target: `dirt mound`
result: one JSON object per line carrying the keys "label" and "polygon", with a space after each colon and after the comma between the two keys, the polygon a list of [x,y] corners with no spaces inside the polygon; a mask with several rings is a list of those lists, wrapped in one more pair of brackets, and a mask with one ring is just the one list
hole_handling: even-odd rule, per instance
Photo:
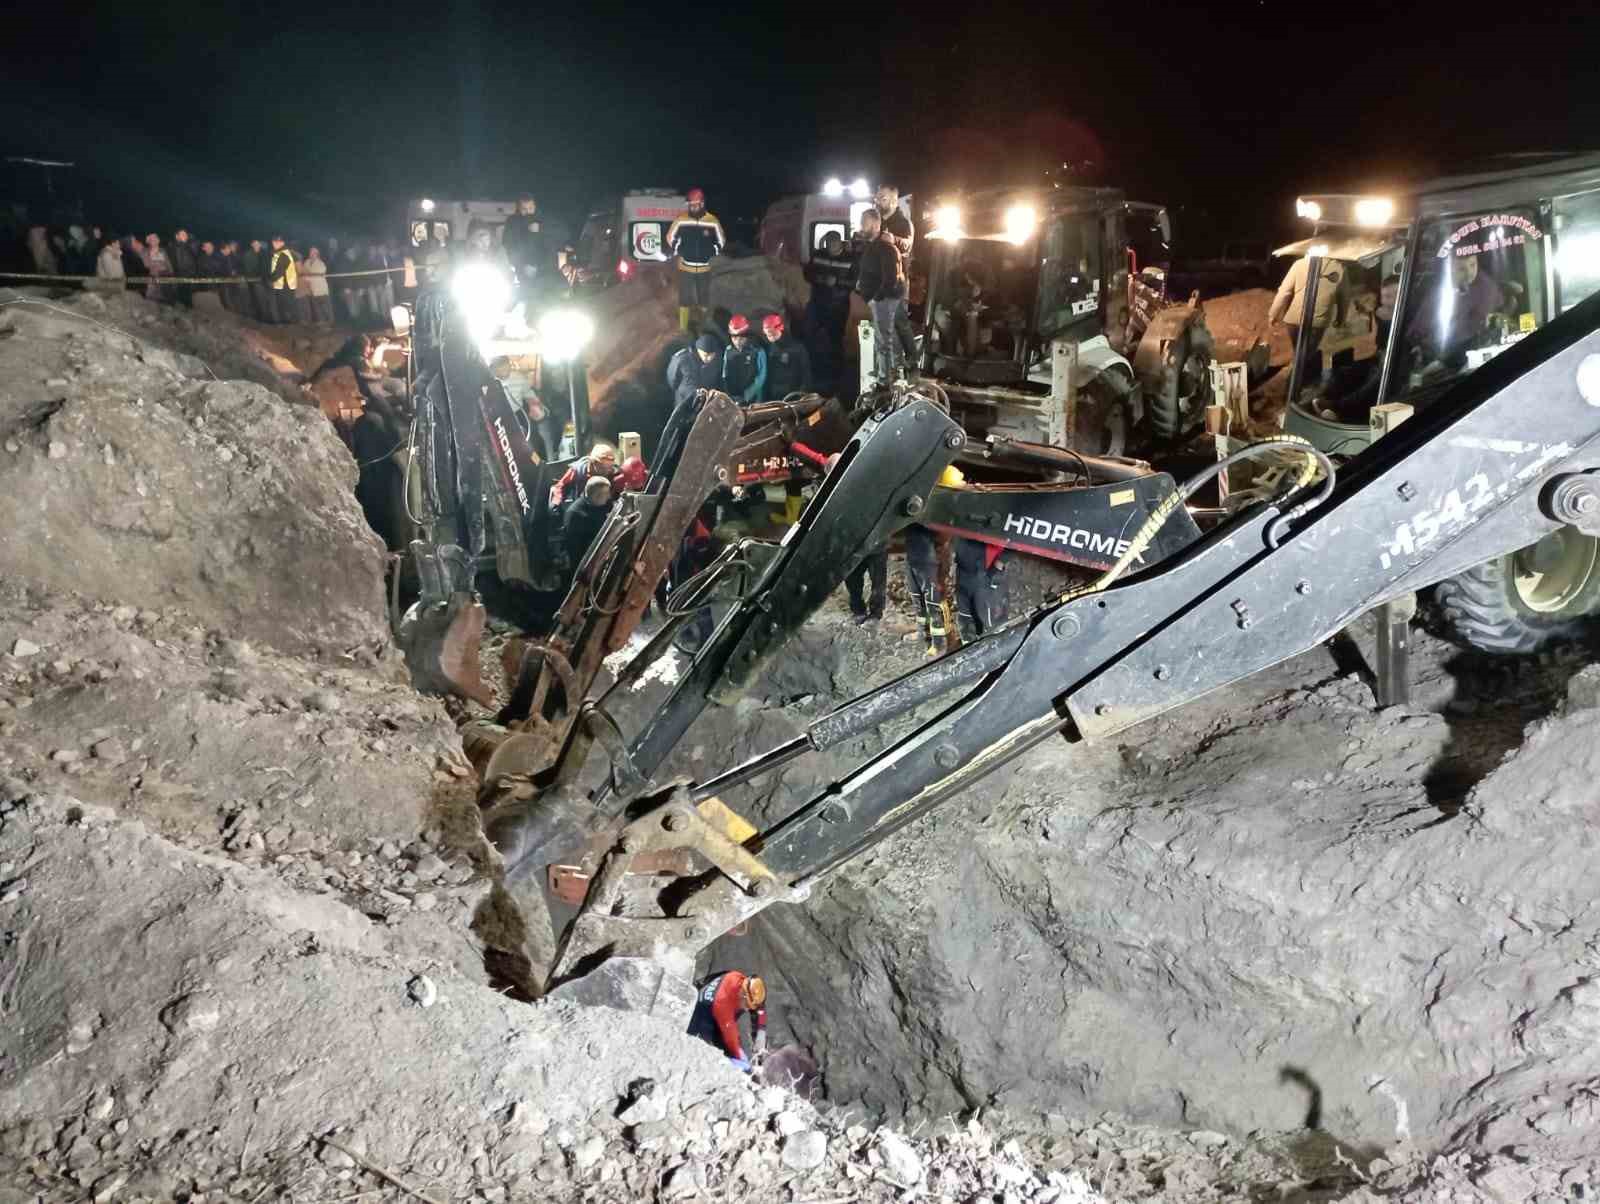
{"label": "dirt mound", "polygon": [[0,587],[0,772],[38,789],[68,788],[79,797],[143,817],[166,834],[218,849],[227,835],[273,856],[308,841],[342,849],[370,839],[406,842],[437,821],[432,800],[460,756],[459,738],[440,705],[412,692],[389,651],[380,660],[370,644],[342,663],[317,666],[204,627],[182,613],[28,596],[13,587]]}
{"label": "dirt mound", "polygon": [[1284,328],[1271,329],[1266,317],[1274,295],[1273,289],[1250,289],[1206,300],[1203,305],[1207,327],[1215,341],[1217,362],[1244,361],[1249,349],[1259,341],[1269,344],[1271,364],[1287,364],[1293,351]]}
{"label": "dirt mound", "polygon": [[[290,651],[333,655],[373,639],[384,627],[383,552],[353,499],[356,465],[321,413],[252,383],[214,380],[207,366],[188,355],[134,342],[120,333],[26,306],[4,310],[12,334],[0,347],[0,577],[148,608],[179,607],[226,633]],[[86,310],[102,299],[87,293],[75,306]]]}

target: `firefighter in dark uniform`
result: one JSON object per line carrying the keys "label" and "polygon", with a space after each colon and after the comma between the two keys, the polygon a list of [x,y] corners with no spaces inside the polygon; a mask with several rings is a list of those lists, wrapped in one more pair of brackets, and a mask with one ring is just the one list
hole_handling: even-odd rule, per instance
{"label": "firefighter in dark uniform", "polygon": [[767,357],[765,349],[753,338],[749,321],[743,314],[735,314],[730,318],[728,326],[730,346],[724,350],[722,358],[722,390],[742,404],[747,405],[762,401],[765,394],[767,370]]}
{"label": "firefighter in dark uniform", "polygon": [[969,640],[982,635],[1002,623],[1007,618],[1004,593],[1000,588],[1000,578],[1004,571],[1003,548],[959,537],[955,542],[954,555],[957,573],[957,609],[963,637]]}
{"label": "firefighter in dark uniform", "polygon": [[905,547],[907,582],[918,616],[920,629],[928,656],[940,656],[946,651],[945,608],[939,577],[937,554],[932,530],[913,524],[905,530]]}
{"label": "firefighter in dark uniform", "polygon": [[680,328],[686,332],[703,321],[710,304],[710,267],[712,259],[724,249],[726,239],[720,220],[706,209],[704,192],[696,187],[687,193],[687,208],[670,224],[666,237],[667,246],[676,259],[679,284],[679,308]]}
{"label": "firefighter in dark uniform", "polygon": [[784,318],[778,314],[771,314],[762,319],[762,330],[766,345],[767,372],[765,390],[766,400],[781,400],[793,393],[809,393],[813,387],[810,357],[804,346],[786,333]]}

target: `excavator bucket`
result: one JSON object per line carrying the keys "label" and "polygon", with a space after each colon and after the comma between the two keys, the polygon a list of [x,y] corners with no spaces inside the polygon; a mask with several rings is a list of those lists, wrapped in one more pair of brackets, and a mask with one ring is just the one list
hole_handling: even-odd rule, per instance
{"label": "excavator bucket", "polygon": [[493,693],[482,680],[479,651],[486,611],[471,593],[462,592],[451,595],[446,604],[414,609],[401,628],[406,660],[418,688],[424,691],[457,695],[487,706],[493,703]]}

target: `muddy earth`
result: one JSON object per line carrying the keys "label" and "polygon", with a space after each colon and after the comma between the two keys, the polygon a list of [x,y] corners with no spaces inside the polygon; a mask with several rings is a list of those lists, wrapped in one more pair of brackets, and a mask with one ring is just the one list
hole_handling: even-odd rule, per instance
{"label": "muddy earth", "polygon": [[[1592,824],[1600,745],[1600,670],[1582,643],[1531,660],[1487,660],[1419,632],[1413,703],[1377,709],[1360,656],[1364,630],[1101,744],[1049,743],[821,882],[805,906],[776,907],[712,948],[703,970],[739,966],[769,978],[775,1045],[797,1041],[820,1063],[822,1094],[811,1099],[740,1074],[718,1052],[651,1018],[509,998],[478,935],[500,864],[481,836],[453,709],[411,691],[386,631],[381,548],[361,523],[350,456],[297,384],[330,335],[262,333],[228,316],[179,313],[131,297],[24,293],[0,305],[0,1072],[0,1201],[830,1201],[1573,1200],[1600,1191],[1594,1103],[1600,1078]],[[857,628],[835,598],[739,703],[709,710],[681,745],[670,772],[701,778],[783,740],[841,701],[925,662],[903,603],[880,624]],[[825,757],[805,758],[728,797],[749,816],[775,819],[908,730],[908,719]],[[618,709],[625,728],[642,721],[684,667],[672,653]]]}

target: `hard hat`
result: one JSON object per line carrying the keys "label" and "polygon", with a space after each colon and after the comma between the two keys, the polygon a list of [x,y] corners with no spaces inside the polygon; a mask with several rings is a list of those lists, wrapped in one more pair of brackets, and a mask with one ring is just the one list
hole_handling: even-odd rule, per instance
{"label": "hard hat", "polygon": [[648,479],[648,469],[640,457],[634,456],[629,458],[622,463],[619,476],[624,489],[630,491],[638,491],[643,489]]}
{"label": "hard hat", "polygon": [[746,978],[742,988],[742,1000],[747,1010],[754,1010],[763,1007],[766,999],[766,987],[763,979],[758,976],[751,976]]}
{"label": "hard hat", "polygon": [[705,199],[705,195],[702,189],[698,188],[691,188],[686,195],[687,200],[690,204],[697,202],[704,203]]}
{"label": "hard hat", "polygon": [[747,335],[750,330],[750,324],[747,318],[741,314],[734,314],[729,321],[728,328],[730,335]]}
{"label": "hard hat", "polygon": [[762,321],[763,332],[782,334],[785,328],[784,318],[779,314],[774,313],[764,317]]}

